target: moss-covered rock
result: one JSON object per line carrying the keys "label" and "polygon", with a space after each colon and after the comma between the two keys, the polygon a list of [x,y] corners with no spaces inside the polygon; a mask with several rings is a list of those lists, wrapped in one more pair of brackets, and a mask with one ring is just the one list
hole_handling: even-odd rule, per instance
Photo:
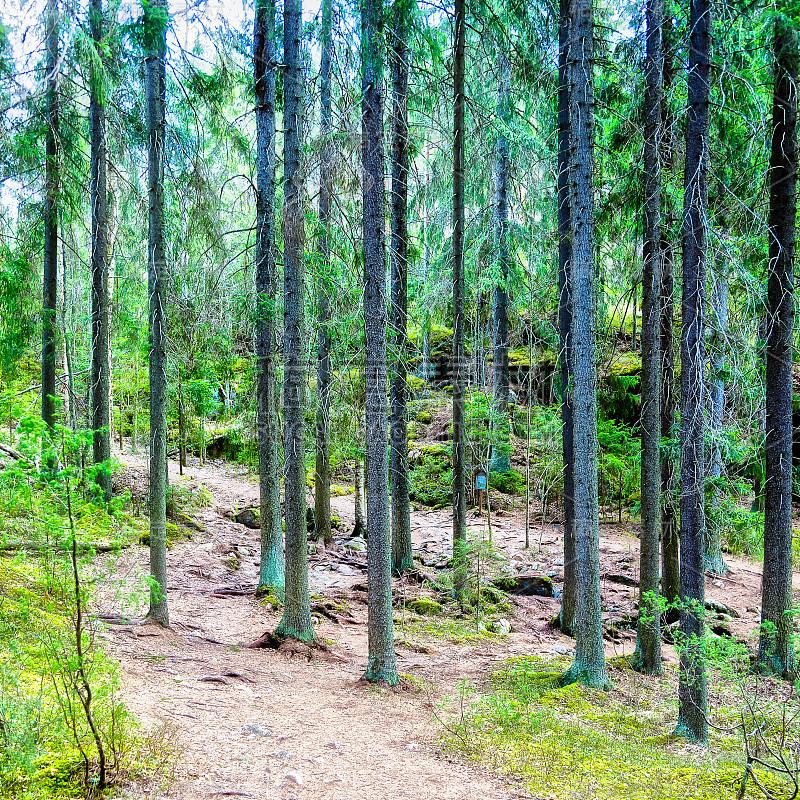
{"label": "moss-covered rock", "polygon": [[518,494],[524,490],[525,486],[525,476],[511,470],[506,472],[491,472],[489,475],[489,484],[491,488],[504,494]]}
{"label": "moss-covered rock", "polygon": [[443,610],[442,604],[429,597],[423,596],[405,601],[405,608],[423,616],[441,614]]}

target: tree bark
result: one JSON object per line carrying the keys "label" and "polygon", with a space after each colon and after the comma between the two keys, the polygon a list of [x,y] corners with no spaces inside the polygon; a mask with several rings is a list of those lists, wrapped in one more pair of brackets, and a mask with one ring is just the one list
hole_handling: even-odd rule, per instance
{"label": "tree bark", "polygon": [[332,270],[330,236],[333,182],[333,151],[331,139],[333,130],[331,95],[331,64],[333,48],[332,30],[333,0],[322,0],[321,54],[321,145],[319,207],[319,282],[318,291],[317,382],[316,441],[314,495],[315,499],[315,538],[327,544],[332,543],[330,493],[330,395],[331,373],[330,294],[332,287],[331,274]]}
{"label": "tree bark", "polygon": [[569,8],[570,26],[569,64],[570,80],[570,194],[572,247],[571,278],[573,309],[570,334],[572,346],[571,357],[574,379],[575,554],[577,561],[577,600],[575,618],[576,651],[574,663],[561,679],[562,685],[578,681],[595,688],[611,688],[605,661],[601,617],[598,508],[597,367],[596,273],[594,253],[594,210],[593,206],[594,174],[593,7],[592,0],[571,0]]}
{"label": "tree bark", "polygon": [[262,592],[272,589],[280,598],[284,596],[284,560],[280,500],[278,400],[277,379],[277,298],[278,276],[275,257],[275,140],[276,136],[275,105],[277,62],[275,40],[275,0],[259,0],[256,4],[253,48],[254,56],[254,81],[256,104],[256,289],[257,413],[260,503],[260,568],[257,591]]}
{"label": "tree bark", "polygon": [[465,288],[464,265],[464,151],[465,95],[465,0],[455,0],[454,17],[454,59],[453,70],[454,92],[453,143],[453,231],[452,236],[453,258],[453,476],[453,556],[455,565],[454,582],[454,595],[461,601],[466,590],[466,445],[464,388],[466,383],[464,298]]}
{"label": "tree bark", "polygon": [[[58,0],[48,0],[46,11],[46,76],[47,126],[45,138],[44,245],[42,336],[41,380],[42,402],[41,408],[42,418],[51,437],[55,433],[56,413],[56,348],[58,324],[57,316],[58,298],[58,197],[60,189],[60,176],[58,146],[59,138],[59,82],[60,73],[59,42],[59,17]],[[55,469],[55,455],[50,451],[46,459],[49,466]]]}
{"label": "tree bark", "polygon": [[311,618],[308,584],[308,559],[305,491],[306,487],[304,422],[306,371],[304,347],[304,310],[305,294],[303,193],[304,185],[301,163],[301,140],[303,113],[303,79],[301,53],[302,0],[284,0],[284,332],[284,420],[285,572],[285,603],[283,616],[277,631],[279,635],[310,641],[316,638]]}
{"label": "tree bark", "polygon": [[149,200],[148,237],[148,275],[150,335],[149,363],[150,412],[149,492],[150,512],[150,567],[152,581],[148,616],[159,625],[168,626],[166,558],[166,503],[167,481],[166,431],[167,423],[166,337],[166,316],[164,302],[166,261],[165,256],[164,161],[166,126],[166,30],[168,19],[166,0],[153,0],[144,6],[145,34],[147,43],[146,72],[147,123],[148,131],[148,196]]}
{"label": "tree bark", "polygon": [[105,106],[102,67],[102,54],[104,31],[102,0],[91,0],[89,11],[89,25],[96,52],[92,68],[90,99],[91,193],[92,223],[92,334],[91,363],[93,452],[94,465],[100,468],[95,479],[106,503],[111,501],[112,487],[110,466],[111,440],[109,396],[110,384],[108,277],[108,214]]}
{"label": "tree bark", "polygon": [[408,150],[409,138],[407,105],[409,73],[409,56],[407,44],[408,21],[411,5],[408,0],[395,0],[393,8],[392,57],[393,99],[391,229],[391,283],[390,328],[392,336],[393,370],[391,389],[391,490],[392,570],[402,572],[413,568],[410,515],[408,461],[407,412],[408,298],[407,294],[408,272],[408,179],[409,165]]}
{"label": "tree bark", "polygon": [[[574,527],[574,449],[571,349],[570,332],[572,316],[571,266],[572,254],[571,221],[569,181],[570,134],[569,41],[569,0],[560,0],[559,15],[558,100],[558,126],[557,187],[559,254],[559,313],[560,363],[564,510],[564,582],[561,607],[558,619],[561,631],[570,636],[574,635],[577,594],[576,559]],[[528,404],[533,401],[529,395]]]}
{"label": "tree bark", "polygon": [[680,631],[684,645],[680,655],[679,688],[679,714],[676,732],[702,744],[708,740],[706,671],[701,647],[704,625],[703,619],[705,587],[703,558],[704,516],[704,432],[705,382],[703,372],[704,292],[707,252],[707,188],[709,125],[709,48],[711,13],[710,0],[690,0],[690,39],[687,96],[688,102],[684,188],[682,315],[681,346],[681,458],[680,491],[681,608]]}
{"label": "tree bark", "polygon": [[726,383],[725,378],[725,351],[727,336],[728,304],[728,283],[724,264],[719,263],[713,276],[712,315],[710,345],[709,405],[710,453],[707,475],[710,484],[709,503],[711,514],[707,514],[706,527],[704,537],[704,565],[707,570],[718,575],[724,575],[729,569],[722,558],[720,531],[719,509],[721,492],[718,483],[722,473],[722,453],[720,445],[722,430]]}
{"label": "tree bark", "polygon": [[387,369],[387,327],[386,260],[384,233],[385,208],[383,134],[383,65],[382,61],[383,7],[377,0],[364,0],[362,7],[362,133],[363,201],[364,321],[365,329],[366,467],[368,602],[368,664],[364,677],[367,681],[397,684],[398,678],[394,646],[391,575],[391,546],[389,525]]}
{"label": "tree bark", "polygon": [[775,66],[772,135],[769,178],[770,194],[767,302],[770,323],[766,345],[766,442],[764,553],[762,592],[762,626],[757,664],[761,672],[793,677],[796,670],[792,624],[792,382],[794,303],[794,255],[796,238],[798,147],[798,34],[784,17],[775,20],[774,47]]}
{"label": "tree bark", "polygon": [[510,471],[510,439],[508,415],[509,394],[508,333],[508,296],[507,288],[509,264],[508,237],[508,193],[510,164],[509,145],[504,130],[510,121],[511,69],[506,55],[500,50],[498,57],[499,77],[497,97],[496,116],[502,127],[495,144],[495,242],[497,278],[494,289],[493,318],[494,336],[493,379],[493,400],[495,420],[492,431],[492,455],[489,470],[502,473]]}
{"label": "tree bark", "polygon": [[659,590],[660,488],[660,439],[661,364],[660,353],[661,223],[661,141],[663,68],[662,33],[664,6],[663,0],[647,0],[647,19],[645,80],[644,195],[641,350],[642,354],[641,471],[640,599],[636,650],[631,661],[635,669],[650,675],[660,675],[662,671]]}
{"label": "tree bark", "polygon": [[[672,439],[675,435],[675,403],[674,396],[675,374],[673,337],[674,293],[673,267],[674,263],[674,245],[663,230],[661,244],[662,260],[660,349],[662,378],[661,383],[661,436],[665,439]],[[662,453],[661,466],[661,492],[663,503],[661,515],[662,565],[661,592],[668,607],[667,620],[677,619],[676,605],[680,596],[680,568],[679,539],[674,496],[675,482],[675,465],[669,453]],[[671,208],[668,204],[667,228],[671,230],[674,223]]]}

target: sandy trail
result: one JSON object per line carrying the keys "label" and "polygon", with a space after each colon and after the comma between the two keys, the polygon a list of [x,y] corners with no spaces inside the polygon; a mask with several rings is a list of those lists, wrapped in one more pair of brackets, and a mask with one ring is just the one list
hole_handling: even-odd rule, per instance
{"label": "sandy trail", "polygon": [[[207,487],[215,504],[193,514],[206,530],[168,550],[170,630],[148,625],[110,625],[103,634],[122,668],[126,703],[147,729],[168,723],[176,729],[181,748],[172,789],[161,796],[178,799],[228,797],[369,800],[383,798],[488,800],[525,797],[512,782],[502,781],[479,767],[461,763],[436,748],[442,725],[436,718],[456,712],[460,681],[482,682],[497,664],[517,654],[569,654],[574,643],[547,624],[559,607],[556,598],[519,597],[510,616],[514,631],[505,638],[481,639],[477,646],[437,639],[426,654],[399,643],[398,668],[430,687],[393,693],[356,684],[366,664],[366,606],[354,603],[350,610],[357,624],[339,625],[322,618],[317,631],[343,659],[326,663],[241,647],[277,625],[280,616],[246,594],[223,594],[254,587],[258,572],[258,533],[230,520],[230,511],[257,504],[258,484],[245,471],[227,464],[192,465],[181,479],[170,463],[172,484]],[[619,573],[637,578],[638,544],[629,526],[603,526],[601,544],[605,620],[630,612],[638,589],[618,582]],[[524,522],[519,512],[494,519],[493,538],[513,562],[561,577],[562,547],[557,525],[535,531],[532,550],[524,550]],[[741,616],[729,623],[735,634],[752,631],[756,617],[745,609],[758,605],[760,571],[749,562],[730,559],[733,572],[725,581],[708,579],[707,595],[734,607]],[[330,598],[366,580],[365,574],[337,545],[310,558],[311,592]],[[412,513],[413,546],[431,563],[446,556],[451,534],[449,513],[429,511]],[[148,552],[143,546],[126,550],[115,567],[115,582],[136,582],[147,572]],[[607,642],[608,655],[630,654],[635,646],[635,631],[624,631],[622,636]],[[100,595],[101,613],[118,613],[121,605],[110,580]],[[333,511],[352,529],[352,495],[332,499]],[[123,458],[133,479],[146,480],[145,461],[126,454]],[[132,786],[127,797],[155,796]],[[470,519],[477,531],[486,521]]]}

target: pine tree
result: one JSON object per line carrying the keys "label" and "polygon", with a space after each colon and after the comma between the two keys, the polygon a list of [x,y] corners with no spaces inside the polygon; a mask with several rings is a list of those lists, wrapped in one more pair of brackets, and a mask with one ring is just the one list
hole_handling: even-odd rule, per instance
{"label": "pine tree", "polygon": [[276,308],[278,275],[275,260],[275,109],[276,79],[275,28],[275,0],[259,0],[256,4],[253,48],[254,54],[254,81],[256,104],[256,281],[257,301],[256,330],[257,365],[257,410],[260,500],[260,568],[257,591],[273,590],[280,598],[284,596],[284,559],[280,501],[278,401],[277,382],[277,312]]}
{"label": "pine tree", "polygon": [[762,586],[762,622],[757,667],[761,672],[793,677],[796,669],[792,620],[792,390],[794,303],[794,263],[796,239],[798,150],[798,32],[786,17],[779,15],[775,19],[774,48],[775,65],[771,151],[769,173],[770,201],[769,224],[769,256],[767,286],[767,311],[769,322],[766,350],[766,453],[763,581]]}
{"label": "pine tree", "polygon": [[681,460],[680,491],[681,611],[680,632],[683,645],[680,660],[678,733],[701,743],[707,742],[708,734],[706,717],[707,699],[705,664],[701,649],[705,592],[703,555],[704,507],[704,423],[705,390],[703,370],[703,335],[704,321],[703,292],[706,271],[707,243],[706,225],[709,115],[709,48],[711,13],[709,0],[690,0],[690,32],[684,197],[683,265],[681,349]]}
{"label": "pine tree", "polygon": [[409,57],[407,42],[410,10],[409,0],[395,0],[393,8],[393,28],[390,35],[393,88],[392,140],[391,227],[391,284],[390,325],[393,356],[393,373],[391,377],[391,465],[392,569],[400,573],[413,567],[410,514],[408,460],[407,394],[408,306],[408,142],[409,138],[407,101],[408,97]]}
{"label": "pine tree", "polygon": [[578,681],[595,688],[610,688],[605,661],[601,615],[599,556],[597,398],[597,361],[596,278],[594,244],[594,213],[593,202],[594,180],[593,157],[594,139],[593,38],[594,32],[592,0],[571,0],[569,9],[570,27],[569,63],[570,85],[570,200],[572,245],[571,266],[572,317],[571,324],[571,364],[573,371],[575,518],[575,542],[577,589],[575,620],[576,651],[574,663],[561,679],[562,685]]}
{"label": "pine tree", "polygon": [[645,79],[644,186],[644,236],[642,282],[642,367],[641,390],[642,396],[641,429],[642,450],[641,463],[640,599],[636,650],[631,661],[635,668],[647,674],[658,675],[662,673],[659,590],[660,493],[661,486],[660,443],[661,360],[660,355],[661,221],[661,145],[663,59],[662,48],[663,0],[648,0]]}

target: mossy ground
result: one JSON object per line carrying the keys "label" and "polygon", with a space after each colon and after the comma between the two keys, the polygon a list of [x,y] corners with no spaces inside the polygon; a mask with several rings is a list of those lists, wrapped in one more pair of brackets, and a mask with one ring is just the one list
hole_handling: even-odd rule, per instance
{"label": "mossy ground", "polygon": [[[608,665],[614,688],[609,692],[591,691],[577,684],[558,688],[558,678],[569,664],[565,659],[513,658],[491,676],[488,685],[480,692],[466,689],[470,711],[446,727],[444,744],[500,773],[521,780],[531,796],[553,800],[571,800],[578,797],[596,800],[722,800],[737,797],[744,767],[736,734],[714,730],[709,749],[691,747],[672,737],[676,716],[673,669],[662,678],[643,678],[630,670],[626,658],[612,659]],[[733,708],[720,707],[715,713],[717,722],[728,723],[735,713]],[[761,772],[758,777],[775,791],[781,789],[777,776]],[[762,796],[751,786],[745,797]]]}

